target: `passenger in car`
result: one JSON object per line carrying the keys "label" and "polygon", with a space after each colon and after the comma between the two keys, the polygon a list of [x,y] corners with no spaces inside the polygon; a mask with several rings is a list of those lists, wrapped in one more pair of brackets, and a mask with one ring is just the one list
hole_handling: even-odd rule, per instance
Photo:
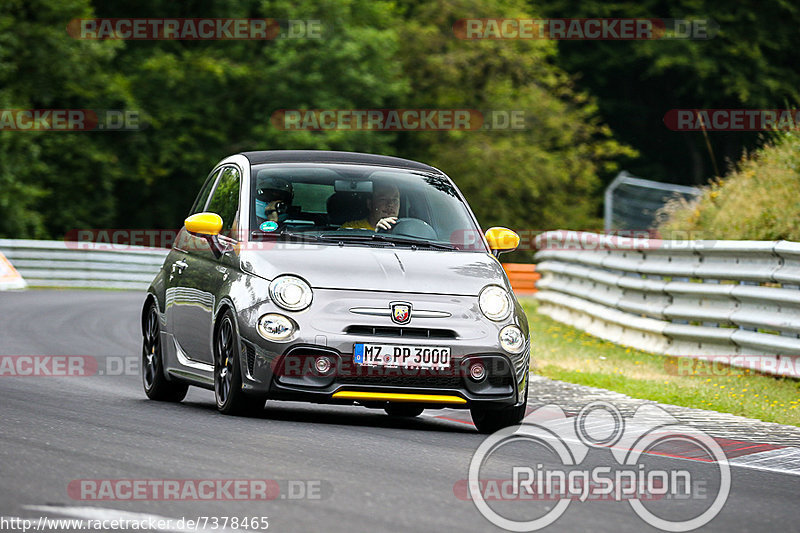
{"label": "passenger in car", "polygon": [[259,223],[267,221],[279,222],[279,215],[286,213],[293,197],[293,185],[284,179],[271,177],[259,182],[256,198],[256,214],[259,219]]}
{"label": "passenger in car", "polygon": [[371,198],[367,200],[368,214],[364,219],[345,222],[341,227],[344,228],[377,230],[381,229],[386,230],[390,230],[397,221],[400,207],[400,192],[397,186],[391,183],[381,183],[379,182],[374,184],[373,192]]}

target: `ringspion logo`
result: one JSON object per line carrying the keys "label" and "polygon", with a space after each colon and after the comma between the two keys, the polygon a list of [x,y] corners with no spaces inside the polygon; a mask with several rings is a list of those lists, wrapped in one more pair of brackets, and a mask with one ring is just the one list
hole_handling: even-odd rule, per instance
{"label": "ringspion logo", "polygon": [[[591,501],[627,502],[634,513],[650,526],[673,532],[691,531],[708,523],[716,517],[727,501],[731,484],[730,466],[720,445],[706,433],[682,424],[665,410],[653,405],[642,405],[631,417],[625,417],[613,404],[597,401],[586,404],[575,417],[569,418],[559,406],[549,405],[537,409],[524,418],[521,425],[506,428],[495,433],[481,443],[470,461],[468,479],[454,483],[454,495],[461,499],[469,499],[489,522],[506,530],[521,532],[537,531],[552,524],[562,516],[570,505]],[[665,450],[680,450],[680,457],[693,457],[699,466],[689,471],[682,462],[670,465],[659,460],[665,453]],[[508,507],[491,507],[487,501],[527,501],[525,508],[511,514]],[[589,453],[609,455],[607,459],[588,461]],[[522,446],[534,447],[524,454]],[[524,457],[536,458],[528,463]]]}

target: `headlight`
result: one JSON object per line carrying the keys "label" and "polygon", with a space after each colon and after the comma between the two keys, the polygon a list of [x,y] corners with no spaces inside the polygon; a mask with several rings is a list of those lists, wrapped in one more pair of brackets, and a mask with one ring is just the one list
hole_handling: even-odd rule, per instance
{"label": "headlight", "polygon": [[500,331],[499,338],[501,347],[509,353],[518,354],[523,350],[525,342],[524,341],[524,337],[520,328],[514,325],[508,325]]}
{"label": "headlight", "polygon": [[285,309],[293,311],[299,311],[308,307],[311,303],[313,294],[309,285],[303,280],[294,276],[287,275],[276,278],[270,283],[269,290],[271,298],[276,304]]}
{"label": "headlight", "polygon": [[257,327],[259,334],[267,340],[276,341],[282,341],[288,339],[295,331],[295,324],[288,318],[279,314],[271,313],[262,316],[258,321]]}
{"label": "headlight", "polygon": [[479,305],[482,312],[489,319],[495,321],[501,321],[505,319],[510,315],[512,306],[510,297],[504,289],[498,286],[491,285],[484,288],[481,292],[479,298]]}

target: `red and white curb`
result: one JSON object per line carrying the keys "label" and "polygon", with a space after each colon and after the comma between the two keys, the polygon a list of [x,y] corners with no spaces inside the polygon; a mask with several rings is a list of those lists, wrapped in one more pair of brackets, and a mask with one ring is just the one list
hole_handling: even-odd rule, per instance
{"label": "red and white curb", "polygon": [[[707,433],[720,445],[731,466],[800,476],[800,428],[773,424],[717,412],[686,408],[634,399],[612,391],[563,383],[532,375],[529,387],[529,400],[526,416],[543,404],[542,399],[534,400],[543,386],[548,388],[549,400],[544,403],[561,404],[555,399],[559,387],[565,386],[568,390],[565,411],[568,417],[574,417],[583,405],[601,398],[615,404],[634,406],[652,404],[667,410],[682,423]],[[445,410],[438,413],[426,412],[423,417],[474,427],[468,410]],[[695,456],[676,446],[675,450],[661,450],[653,454],[684,460],[707,462],[707,457]],[[608,427],[603,424],[596,424],[586,428],[601,433]],[[572,418],[563,423],[573,424]]]}

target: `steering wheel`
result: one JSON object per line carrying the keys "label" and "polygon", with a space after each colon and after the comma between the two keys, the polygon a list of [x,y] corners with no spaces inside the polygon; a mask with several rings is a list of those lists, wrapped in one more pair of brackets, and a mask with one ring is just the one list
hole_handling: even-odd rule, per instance
{"label": "steering wheel", "polygon": [[378,233],[388,233],[394,235],[411,237],[429,240],[438,240],[438,235],[435,229],[429,224],[421,219],[413,218],[399,218],[390,230],[378,230]]}

